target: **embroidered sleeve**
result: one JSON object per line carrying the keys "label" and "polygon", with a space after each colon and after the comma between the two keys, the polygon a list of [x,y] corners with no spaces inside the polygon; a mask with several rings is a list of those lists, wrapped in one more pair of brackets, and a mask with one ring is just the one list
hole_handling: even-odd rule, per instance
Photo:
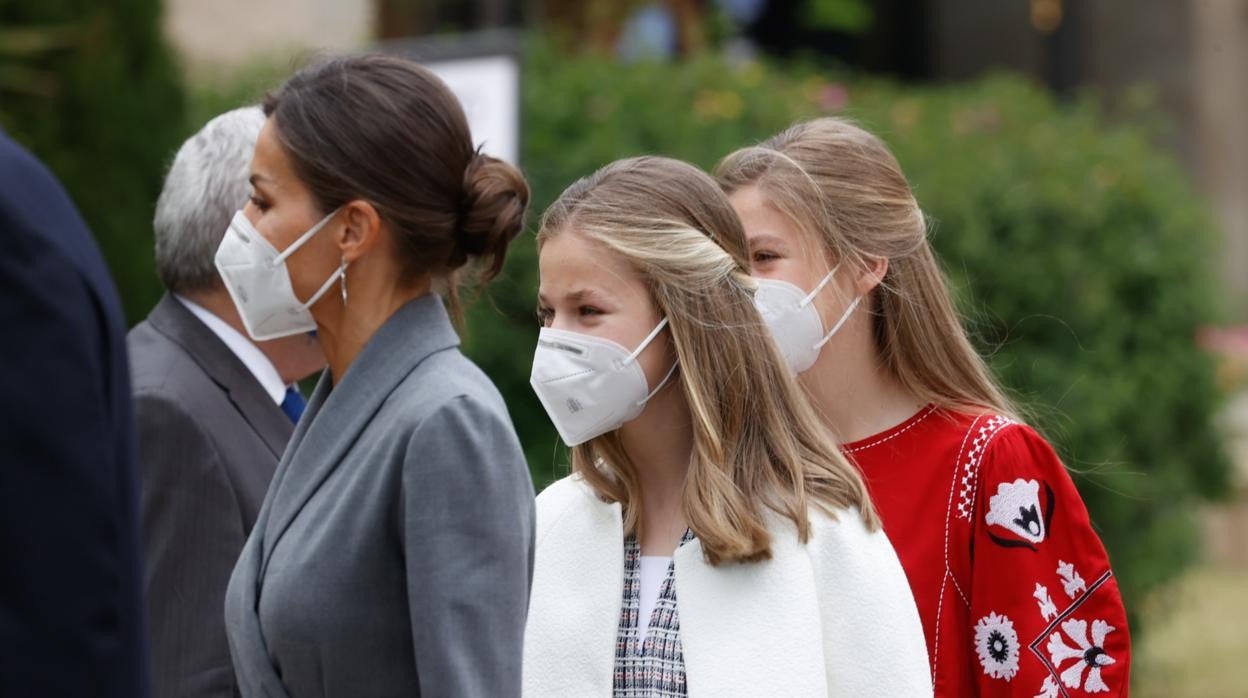
{"label": "embroidered sleeve", "polygon": [[971,652],[981,696],[1074,697],[1089,695],[1127,696],[1130,644],[1124,606],[1103,545],[1092,528],[1088,514],[1074,483],[1050,445],[1034,431],[1021,424],[1007,427],[986,446],[974,498],[972,573],[968,602],[971,612]]}

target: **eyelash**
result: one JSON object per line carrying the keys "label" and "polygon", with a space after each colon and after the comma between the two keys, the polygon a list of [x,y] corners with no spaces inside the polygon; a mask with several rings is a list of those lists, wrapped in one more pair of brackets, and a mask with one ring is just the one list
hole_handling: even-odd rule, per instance
{"label": "eyelash", "polygon": [[766,251],[759,251],[752,254],[753,261],[761,263],[773,261],[779,259],[781,255]]}
{"label": "eyelash", "polygon": [[[539,307],[536,311],[537,319],[542,327],[549,326],[554,317],[555,313],[553,309],[545,307]],[[579,306],[577,309],[577,314],[582,317],[601,315],[604,312],[594,306]]]}
{"label": "eyelash", "polygon": [[254,195],[249,197],[252,204],[256,206],[261,212],[267,211],[269,205],[261,199]]}

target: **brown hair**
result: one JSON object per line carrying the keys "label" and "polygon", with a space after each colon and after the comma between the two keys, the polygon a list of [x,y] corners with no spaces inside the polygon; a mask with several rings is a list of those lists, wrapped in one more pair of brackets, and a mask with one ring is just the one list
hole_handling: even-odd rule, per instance
{"label": "brown hair", "polygon": [[408,276],[429,273],[444,280],[453,316],[460,317],[457,272],[471,260],[482,260],[479,279],[484,283],[498,274],[503,266],[508,245],[523,228],[530,188],[517,168],[474,150],[466,118],[457,98],[435,74],[413,62],[377,53],[330,59],[302,69],[264,99],[264,113],[273,119],[280,142],[324,214],[356,198],[370,202],[393,233]]}
{"label": "brown hair", "polygon": [[794,222],[808,240],[816,241],[834,262],[865,268],[869,259],[888,259],[888,270],[872,297],[876,347],[886,367],[906,389],[925,402],[954,410],[976,412],[990,410],[1009,415],[1017,412],[969,341],[950,295],[946,281],[928,242],[925,218],[896,159],[880,139],[846,119],[826,117],[798,124],[755,146],[743,148],[727,156],[716,168],[716,175],[727,194],[752,185],[759,188],[770,205]]}
{"label": "brown hair", "polygon": [[[784,364],[753,302],[756,282],[750,275],[742,225],[724,194],[707,174],[685,163],[657,156],[620,160],[571,185],[544,214],[538,238],[539,247],[560,234],[580,234],[624,258],[643,278],[655,303],[668,322],[679,363],[679,384],[693,417],[694,446],[683,494],[684,511],[710,562],[755,561],[770,557],[770,536],[763,515],[767,507],[792,521],[802,542],[809,537],[808,507],[813,505],[834,516],[835,510],[856,507],[865,523],[872,528],[879,525],[860,475],[844,458]],[[615,431],[572,448],[572,467],[604,500],[622,503],[626,530],[637,532],[640,525],[640,493],[636,472]]]}

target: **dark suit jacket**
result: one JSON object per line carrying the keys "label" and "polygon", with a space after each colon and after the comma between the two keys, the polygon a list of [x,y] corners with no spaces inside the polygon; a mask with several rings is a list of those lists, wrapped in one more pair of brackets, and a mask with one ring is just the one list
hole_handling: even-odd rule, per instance
{"label": "dark suit jacket", "polygon": [[0,344],[0,696],[90,696],[133,698],[147,695],[146,666],[137,513],[137,493],[129,383],[124,340],[125,324],[119,299],[96,244],[64,190],[44,166],[0,131],[0,327],[5,335]]}
{"label": "dark suit jacket", "polygon": [[224,599],[230,573],[252,528],[269,483],[293,429],[292,423],[236,355],[178,300],[166,294],[149,316],[129,333],[142,480],[142,530],[146,562],[144,579],[152,647],[153,695],[159,698],[191,698],[234,695],[235,682],[224,625]]}

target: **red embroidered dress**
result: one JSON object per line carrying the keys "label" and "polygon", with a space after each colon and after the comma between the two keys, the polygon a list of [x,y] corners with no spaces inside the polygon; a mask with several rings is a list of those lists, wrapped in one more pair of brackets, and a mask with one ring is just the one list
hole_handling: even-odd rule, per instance
{"label": "red embroidered dress", "polygon": [[894,429],[844,446],[845,453],[861,468],[888,535],[909,578],[925,632],[936,696],[1033,696],[1049,698],[1094,695],[1127,696],[1130,647],[1126,615],[1108,559],[1073,482],[1049,444],[1030,428],[1004,417],[955,414],[929,407]]}

